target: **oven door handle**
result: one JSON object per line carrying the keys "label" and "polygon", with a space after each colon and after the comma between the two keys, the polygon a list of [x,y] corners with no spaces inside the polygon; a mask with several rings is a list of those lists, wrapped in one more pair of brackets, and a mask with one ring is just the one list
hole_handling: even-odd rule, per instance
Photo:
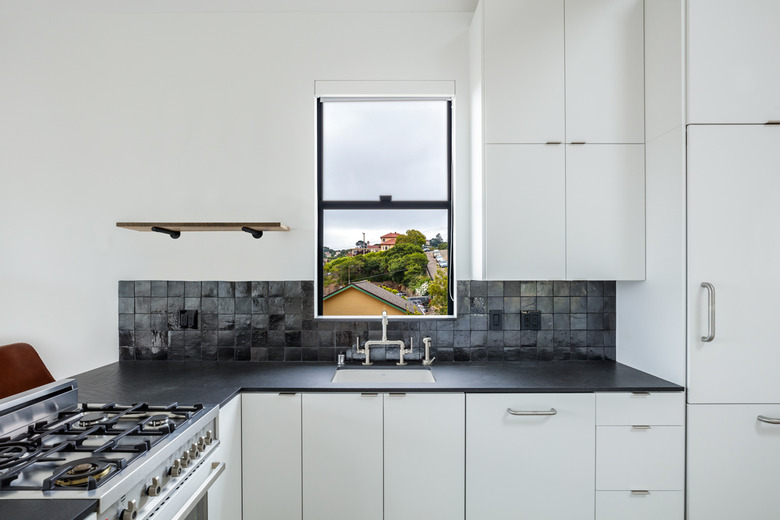
{"label": "oven door handle", "polygon": [[205,481],[199,486],[195,492],[182,507],[177,514],[173,516],[171,520],[183,520],[195,507],[206,494],[211,486],[216,480],[225,470],[225,462],[211,462],[211,472]]}

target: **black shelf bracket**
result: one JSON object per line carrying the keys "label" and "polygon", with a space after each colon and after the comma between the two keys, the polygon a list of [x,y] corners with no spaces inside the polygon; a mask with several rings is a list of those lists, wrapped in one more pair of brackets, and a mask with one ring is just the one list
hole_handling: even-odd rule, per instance
{"label": "black shelf bracket", "polygon": [[245,232],[249,233],[254,237],[252,238],[258,239],[262,237],[263,235],[263,231],[261,230],[256,230],[246,226],[245,226],[240,229]]}
{"label": "black shelf bracket", "polygon": [[181,232],[179,231],[169,229],[155,226],[151,226],[151,231],[161,233],[167,234],[173,239],[177,239],[181,236]]}

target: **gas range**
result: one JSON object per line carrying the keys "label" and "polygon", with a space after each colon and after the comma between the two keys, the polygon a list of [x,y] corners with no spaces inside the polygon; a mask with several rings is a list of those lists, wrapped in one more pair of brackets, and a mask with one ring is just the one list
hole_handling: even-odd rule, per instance
{"label": "gas range", "polygon": [[127,405],[78,403],[76,380],[63,380],[0,401],[0,499],[50,498],[65,499],[93,499],[98,501],[98,518],[112,520],[167,519],[182,516],[182,511],[195,506],[224,468],[224,464],[212,462],[214,451],[220,443],[215,434],[218,408],[174,403],[159,406],[141,403]]}

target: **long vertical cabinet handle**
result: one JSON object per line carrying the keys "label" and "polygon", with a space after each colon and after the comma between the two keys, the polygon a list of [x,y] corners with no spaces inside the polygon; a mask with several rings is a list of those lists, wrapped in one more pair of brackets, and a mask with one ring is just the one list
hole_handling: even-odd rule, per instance
{"label": "long vertical cabinet handle", "polygon": [[716,331],[715,330],[715,288],[711,283],[702,281],[701,286],[707,289],[708,293],[708,335],[700,337],[702,342],[710,342],[714,340]]}

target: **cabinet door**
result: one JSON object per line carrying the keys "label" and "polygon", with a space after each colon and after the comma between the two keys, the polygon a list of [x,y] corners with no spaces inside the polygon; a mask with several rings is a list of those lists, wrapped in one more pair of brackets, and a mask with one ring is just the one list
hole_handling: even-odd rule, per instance
{"label": "cabinet door", "polygon": [[780,425],[761,422],[756,417],[763,415],[780,418],[780,405],[688,405],[688,412],[687,519],[692,520],[720,520],[777,518],[777,492],[780,486]]}
{"label": "cabinet door", "polygon": [[485,143],[541,143],[564,140],[564,53],[563,0],[486,0],[484,6],[484,65]]}
{"label": "cabinet door", "polygon": [[567,278],[577,280],[643,280],[645,276],[645,218],[644,145],[625,144],[621,145],[566,145],[566,218],[567,240]]}
{"label": "cabinet door", "polygon": [[243,484],[243,500],[244,518],[251,520],[301,520],[301,394],[248,393],[243,395],[243,457],[244,461]]}
{"label": "cabinet door", "polygon": [[644,143],[644,28],[643,0],[565,0],[566,112],[566,142],[585,141],[589,143]]}
{"label": "cabinet door", "polygon": [[465,398],[463,394],[391,394],[384,395],[384,520],[444,519],[455,520],[464,518],[465,453]]}
{"label": "cabinet door", "polygon": [[775,65],[780,52],[780,33],[777,29],[777,22],[780,18],[780,3],[775,0],[688,0],[688,97],[689,123],[764,123],[770,120],[780,120],[780,69]]}
{"label": "cabinet door", "polygon": [[652,491],[648,493],[643,492],[613,491],[597,491],[596,496],[596,520],[683,520],[685,512],[684,491]]}
{"label": "cabinet door", "polygon": [[383,437],[382,396],[378,394],[329,394],[304,394],[303,400],[303,520],[339,519],[344,520],[381,520],[383,516]]}
{"label": "cabinet door", "polygon": [[[469,520],[580,520],[592,520],[594,516],[595,428],[595,407],[593,394],[467,394],[466,449],[466,515]],[[516,412],[549,412],[555,409],[555,415],[511,415],[509,409]]]}
{"label": "cabinet door", "polygon": [[566,251],[565,164],[564,145],[487,145],[485,159],[485,256],[486,276],[487,280],[533,280],[562,279],[566,277],[565,264]]}
{"label": "cabinet door", "polygon": [[218,417],[217,432],[220,444],[215,453],[215,460],[226,462],[225,471],[209,490],[207,503],[208,507],[209,517],[227,520],[241,520],[242,514],[242,396],[238,395],[225,405],[220,407],[220,412]]}
{"label": "cabinet door", "polygon": [[[688,402],[693,403],[780,403],[780,379],[776,376],[780,358],[777,335],[772,331],[777,321],[776,293],[780,290],[780,254],[778,196],[780,192],[780,177],[777,166],[780,162],[780,128],[772,126],[690,126],[688,133]],[[708,333],[708,295],[701,282],[709,282],[715,287],[715,336],[712,342],[701,341]]]}

